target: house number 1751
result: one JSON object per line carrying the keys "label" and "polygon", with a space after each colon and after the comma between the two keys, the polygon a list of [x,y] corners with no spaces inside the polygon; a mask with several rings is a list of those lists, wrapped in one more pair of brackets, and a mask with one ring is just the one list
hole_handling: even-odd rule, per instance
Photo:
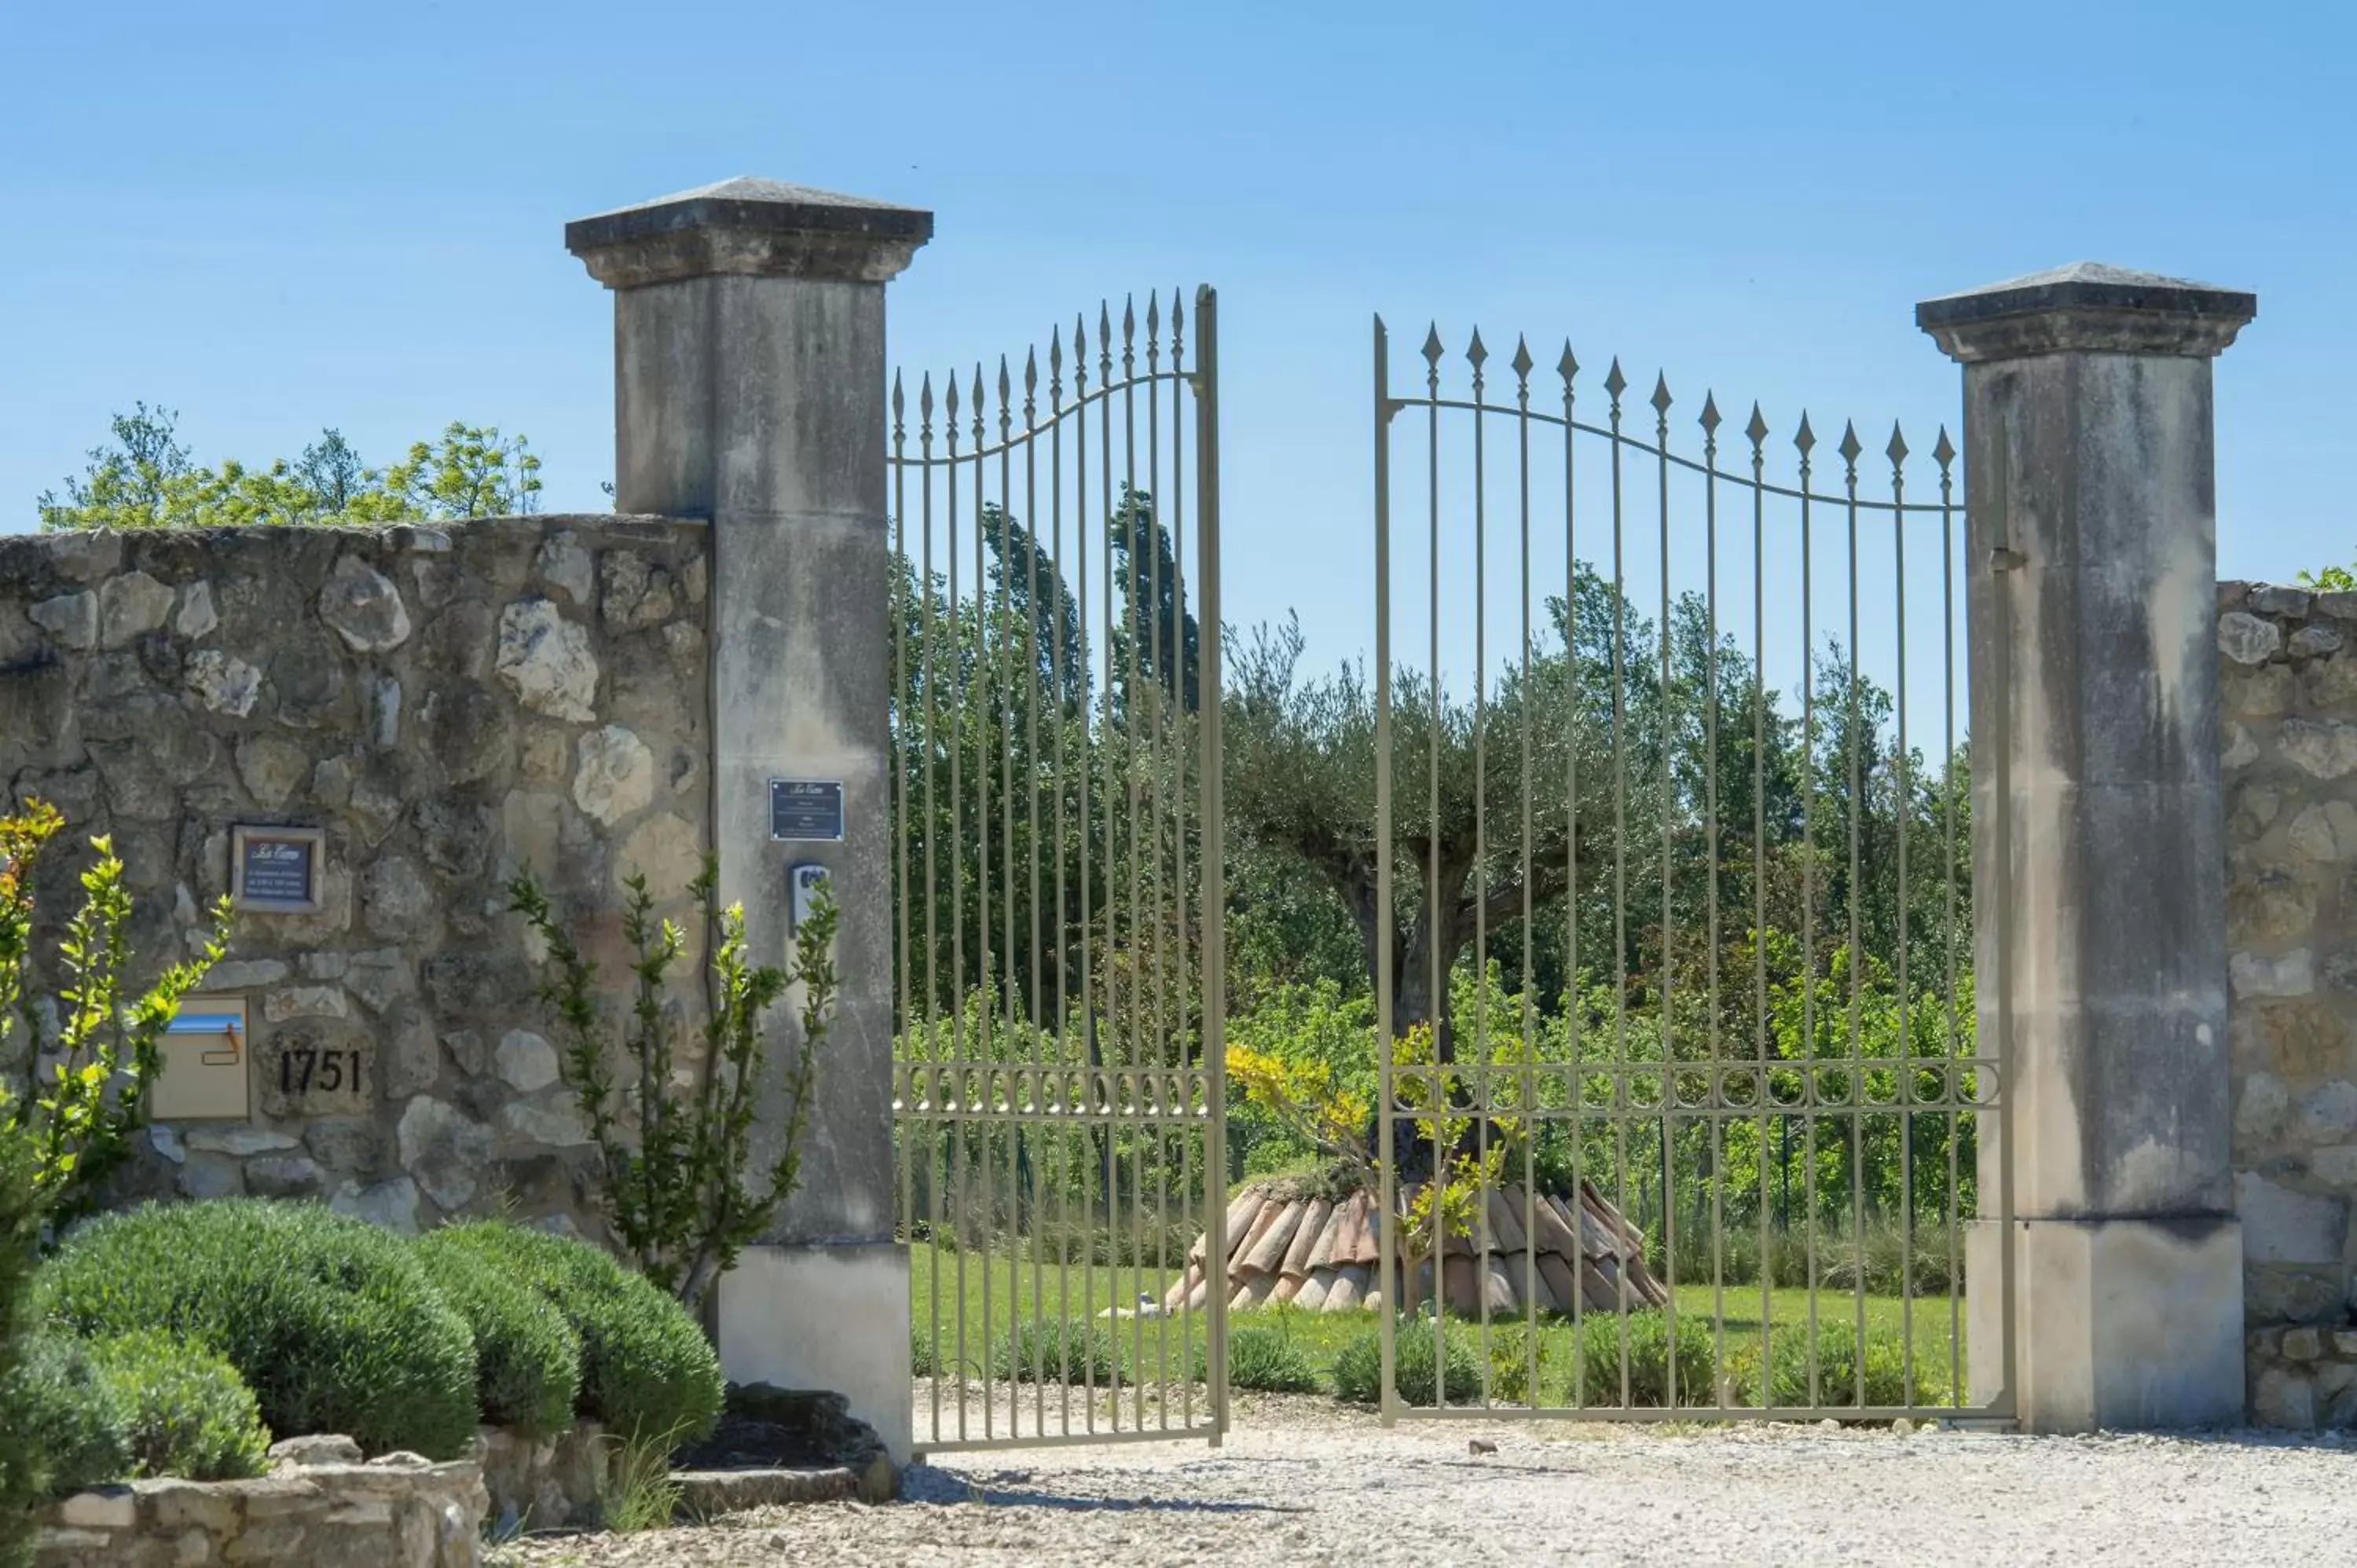
{"label": "house number 1751", "polygon": [[292,1047],[281,1053],[279,1059],[279,1089],[283,1094],[362,1092],[363,1057],[360,1051],[332,1048]]}

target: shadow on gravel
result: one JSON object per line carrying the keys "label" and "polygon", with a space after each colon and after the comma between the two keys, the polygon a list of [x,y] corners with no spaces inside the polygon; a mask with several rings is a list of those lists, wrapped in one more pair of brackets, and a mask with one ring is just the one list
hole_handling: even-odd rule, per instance
{"label": "shadow on gravel", "polygon": [[1251,1502],[1202,1500],[1176,1498],[1113,1498],[1081,1496],[1032,1487],[1028,1474],[1003,1474],[988,1483],[977,1482],[955,1472],[920,1466],[907,1469],[902,1478],[901,1501],[941,1505],[971,1504],[1003,1507],[1033,1507],[1079,1512],[1159,1512],[1202,1515],[1288,1514],[1308,1512],[1307,1509]]}

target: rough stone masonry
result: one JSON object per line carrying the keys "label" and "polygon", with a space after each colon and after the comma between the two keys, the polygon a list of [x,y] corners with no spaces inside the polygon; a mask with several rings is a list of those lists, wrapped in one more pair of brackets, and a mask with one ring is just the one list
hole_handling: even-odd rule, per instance
{"label": "rough stone masonry", "polygon": [[[44,797],[66,812],[73,842],[48,865],[40,896],[52,922],[75,901],[89,834],[112,834],[135,900],[139,979],[202,941],[207,907],[228,888],[233,828],[301,826],[325,832],[318,913],[239,913],[230,954],[202,989],[244,999],[250,1018],[251,1117],[156,1124],[129,1186],[135,1194],[307,1196],[404,1230],[498,1209],[596,1235],[584,1167],[589,1139],[535,996],[540,976],[527,928],[506,911],[505,879],[527,865],[549,886],[608,975],[622,965],[621,878],[641,871],[672,915],[709,844],[705,528],[658,518],[549,516],[370,530],[289,528],[0,538],[0,781],[15,802]],[[289,1050],[352,1065],[303,1082],[277,1066]],[[677,995],[701,998],[692,948]]]}
{"label": "rough stone masonry", "polygon": [[2266,1423],[2297,1426],[2357,1423],[2357,1334],[2350,1334],[2357,1286],[2350,1210],[2357,1193],[2357,595],[2235,582],[2221,584],[2217,636],[2221,654],[2226,800],[2235,1197],[2244,1229],[2253,1417]]}

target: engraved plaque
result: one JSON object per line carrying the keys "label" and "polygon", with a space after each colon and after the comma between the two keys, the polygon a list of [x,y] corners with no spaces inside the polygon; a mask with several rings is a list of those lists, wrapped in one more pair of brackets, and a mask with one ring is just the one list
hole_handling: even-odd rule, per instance
{"label": "engraved plaque", "polygon": [[844,786],[840,780],[771,779],[770,785],[771,838],[776,841],[835,842],[845,837]]}
{"label": "engraved plaque", "polygon": [[239,826],[232,831],[231,877],[233,901],[237,909],[267,913],[317,913],[322,908],[321,880],[324,859],[324,833],[319,828]]}

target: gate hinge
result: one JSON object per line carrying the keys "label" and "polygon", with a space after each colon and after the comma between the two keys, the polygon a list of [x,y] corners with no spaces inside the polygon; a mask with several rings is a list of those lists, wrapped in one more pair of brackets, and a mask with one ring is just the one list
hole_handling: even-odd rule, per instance
{"label": "gate hinge", "polygon": [[1992,572],[2002,573],[2017,570],[2026,564],[2026,556],[2015,550],[2001,546],[1993,548],[1988,553],[1989,566]]}

